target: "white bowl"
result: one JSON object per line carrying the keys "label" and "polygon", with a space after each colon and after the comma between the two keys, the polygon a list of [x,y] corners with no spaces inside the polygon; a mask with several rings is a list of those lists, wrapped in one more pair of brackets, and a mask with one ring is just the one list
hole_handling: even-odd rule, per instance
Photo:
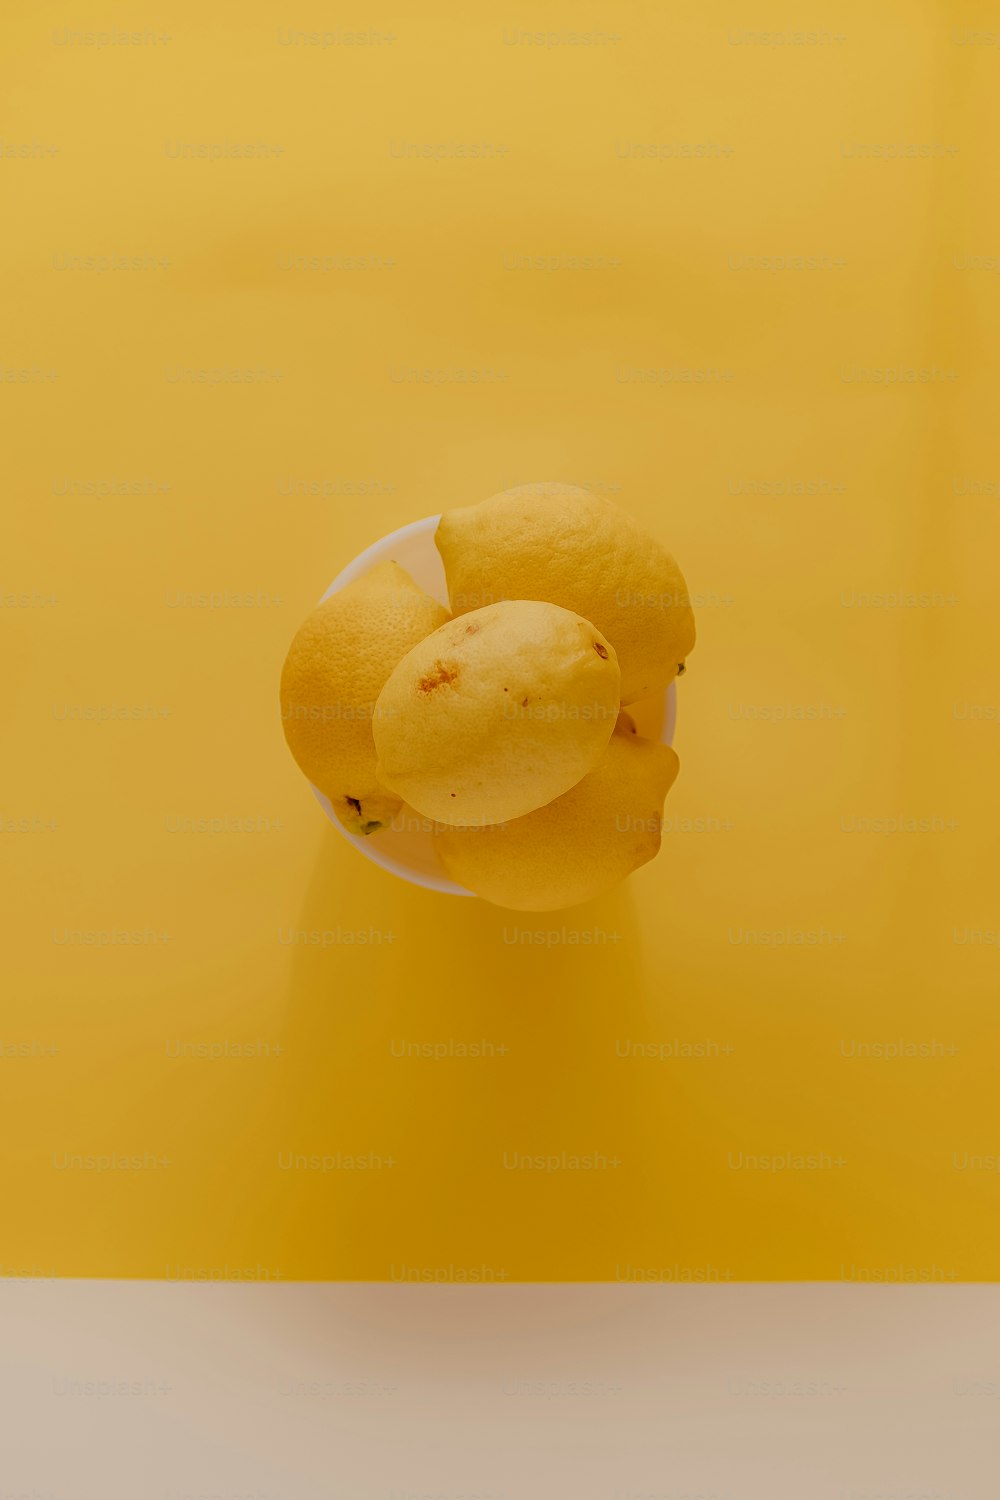
{"label": "white bowl", "polygon": [[[405,806],[388,828],[368,837],[351,835],[341,824],[327,798],[314,786],[314,793],[336,830],[367,858],[384,869],[416,885],[447,894],[466,896],[474,894],[450,879],[439,862],[432,839],[432,822]],[[319,603],[385,560],[395,561],[408,572],[417,584],[447,607],[448,596],[443,565],[433,539],[440,516],[436,515],[411,523],[377,541],[353,560],[330,584]],[[640,734],[672,744],[676,717],[676,684],[671,683],[667,693],[627,708]]]}

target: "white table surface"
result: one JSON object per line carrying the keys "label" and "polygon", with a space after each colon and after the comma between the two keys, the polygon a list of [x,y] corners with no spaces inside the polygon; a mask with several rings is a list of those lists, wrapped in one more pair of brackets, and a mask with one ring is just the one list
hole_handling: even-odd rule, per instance
{"label": "white table surface", "polygon": [[1000,1290],[991,1286],[722,1285],[698,1286],[287,1284],[97,1282],[0,1280],[0,1500],[399,1500],[515,1500],[591,1500],[985,1500],[1000,1495]]}

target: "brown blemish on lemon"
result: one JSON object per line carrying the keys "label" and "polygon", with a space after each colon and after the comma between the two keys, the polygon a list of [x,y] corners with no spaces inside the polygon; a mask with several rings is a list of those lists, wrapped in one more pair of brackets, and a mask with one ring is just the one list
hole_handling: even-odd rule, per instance
{"label": "brown blemish on lemon", "polygon": [[608,653],[604,646],[599,642],[594,641],[594,649],[602,659],[608,659]]}
{"label": "brown blemish on lemon", "polygon": [[457,667],[448,666],[439,660],[435,664],[433,670],[418,681],[418,691],[428,693],[441,686],[453,684],[459,676]]}

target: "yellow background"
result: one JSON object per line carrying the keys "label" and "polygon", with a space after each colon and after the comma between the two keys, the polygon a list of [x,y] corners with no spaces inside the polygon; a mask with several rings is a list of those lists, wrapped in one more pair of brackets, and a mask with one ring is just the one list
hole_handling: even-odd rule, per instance
{"label": "yellow background", "polygon": [[[398,1279],[994,1278],[1000,1268],[996,1018],[1000,971],[997,841],[1000,274],[963,258],[999,256],[1000,47],[980,34],[997,17],[977,4],[695,5],[398,6],[364,12],[301,1],[297,6],[9,7],[3,19],[3,366],[4,978],[0,1016],[0,1274]],[[371,541],[405,522],[537,477],[578,481],[630,507],[673,548],[699,605],[699,642],[679,691],[679,774],[662,855],[604,901],[537,920],[408,887],[360,859],[326,822],[283,746],[275,687],[290,634],[339,569]],[[487,1040],[497,1051],[481,1058],[397,1058],[399,1044]],[[606,1157],[594,1171],[508,1170],[505,1159],[565,1152]],[[99,947],[61,942],[67,929],[154,931],[157,942]],[[178,381],[178,370],[238,367],[271,373],[251,385]],[[175,832],[175,819],[257,819],[261,832]],[[932,1056],[857,1057],[861,1043],[940,1044]],[[66,34],[103,26],[158,37],[100,47]],[[931,819],[926,832],[858,832],[854,819]],[[928,381],[883,385],[853,370],[930,369]],[[210,1059],[171,1052],[250,1042],[261,1055]],[[252,158],[178,154],[227,142],[261,144]],[[787,1152],[820,1160],[773,1172],[740,1163]],[[289,1153],[340,1158],[335,1170],[285,1170]],[[177,601],[226,591],[256,602],[212,608]],[[139,1161],[102,1172],[71,1162],[111,1152]],[[147,258],[141,269],[86,269],[100,255]],[[114,705],[142,711],[136,720],[71,717]],[[708,1056],[669,1056],[673,1042],[712,1043]],[[655,1043],[663,1057],[620,1057],[627,1042]],[[292,257],[340,257],[326,269],[289,269]],[[759,38],[789,28],[820,33],[816,42]],[[821,943],[776,945],[789,931],[820,933]],[[328,933],[327,946],[287,942],[297,932]]]}

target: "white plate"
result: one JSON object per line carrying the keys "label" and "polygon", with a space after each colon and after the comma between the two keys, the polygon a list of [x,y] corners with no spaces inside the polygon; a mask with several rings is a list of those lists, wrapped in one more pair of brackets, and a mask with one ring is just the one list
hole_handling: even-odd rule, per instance
{"label": "white plate", "polygon": [[[405,806],[390,827],[368,837],[351,835],[341,824],[327,798],[314,786],[314,793],[336,830],[367,858],[389,872],[419,886],[451,895],[466,896],[474,894],[449,879],[437,857],[431,833],[432,822]],[[409,524],[379,540],[358,556],[331,582],[320,603],[383,561],[392,560],[404,568],[418,585],[447,607],[448,597],[442,561],[433,540],[440,516],[436,515]],[[676,717],[676,684],[671,683],[667,694],[627,707],[640,734],[672,744]]]}

